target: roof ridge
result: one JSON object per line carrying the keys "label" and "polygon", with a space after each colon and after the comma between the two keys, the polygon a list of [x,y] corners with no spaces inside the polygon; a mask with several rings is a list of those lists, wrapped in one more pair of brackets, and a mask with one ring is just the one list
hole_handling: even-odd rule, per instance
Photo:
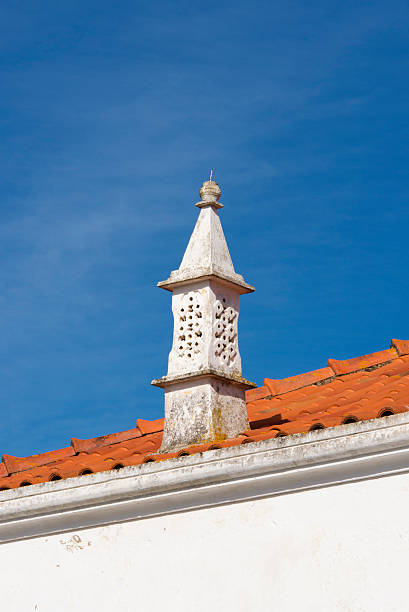
{"label": "roof ridge", "polygon": [[389,363],[394,359],[409,354],[409,341],[403,340],[391,339],[391,348],[344,360],[328,359],[328,363],[327,367],[322,368],[298,374],[294,376],[281,379],[274,379],[264,378],[264,386],[246,391],[246,401],[249,402],[267,398],[270,394],[273,397],[280,395],[308,386],[326,383],[337,377],[375,367],[380,367]]}

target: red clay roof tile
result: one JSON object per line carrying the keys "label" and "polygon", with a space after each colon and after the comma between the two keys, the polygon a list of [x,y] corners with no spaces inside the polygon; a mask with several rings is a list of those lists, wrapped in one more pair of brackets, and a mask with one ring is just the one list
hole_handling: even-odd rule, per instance
{"label": "red clay roof tile", "polygon": [[346,360],[341,360],[329,359],[328,364],[334,371],[338,375],[347,374],[379,364],[385,363],[397,357],[397,351],[393,348],[358,357]]}
{"label": "red clay roof tile", "polygon": [[394,347],[397,351],[400,356],[409,354],[409,341],[394,339],[392,339],[391,343],[391,347]]}
{"label": "red clay roof tile", "polygon": [[57,460],[74,455],[74,451],[72,447],[67,447],[65,448],[56,450],[36,455],[21,458],[9,455],[3,455],[3,461],[7,469],[8,473],[13,474],[11,473],[19,472],[31,469],[34,467],[45,465]]}
{"label": "red clay roof tile", "polygon": [[84,440],[72,437],[71,444],[76,453],[93,450],[93,449],[112,444],[121,442],[141,436],[142,434],[138,427],[129,430]]}
{"label": "red clay roof tile", "polygon": [[264,385],[269,389],[271,394],[274,395],[282,394],[320,382],[334,377],[334,371],[329,367],[324,368],[301,374],[291,377],[279,380],[270,379],[266,378],[264,381]]}
{"label": "red clay roof tile", "polygon": [[149,420],[137,419],[137,426],[143,435],[163,431],[164,424],[164,420],[165,419],[161,418],[156,420],[150,421]]}
{"label": "red clay roof tile", "polygon": [[262,399],[271,394],[271,392],[268,387],[265,385],[263,387],[247,390],[245,393],[246,402],[249,402],[254,401],[258,399]]}
{"label": "red clay roof tile", "polygon": [[235,438],[220,442],[195,445],[174,453],[159,454],[163,431],[163,418],[152,421],[138,419],[136,428],[87,440],[73,439],[70,447],[35,456],[22,458],[5,455],[0,466],[0,490],[44,482],[51,480],[78,476],[84,473],[95,473],[143,463],[147,461],[162,461],[173,458],[205,452],[209,450],[269,439],[285,435],[304,433],[316,428],[337,426],[347,422],[376,418],[409,410],[409,341],[393,340],[391,349],[344,361],[329,360],[329,367],[281,380],[267,379],[262,387],[247,392],[246,397],[250,429]]}

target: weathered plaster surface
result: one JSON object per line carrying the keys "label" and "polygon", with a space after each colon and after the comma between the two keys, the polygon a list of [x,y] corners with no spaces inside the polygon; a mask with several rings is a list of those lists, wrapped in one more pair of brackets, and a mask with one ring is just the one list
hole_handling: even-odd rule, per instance
{"label": "weathered plaster surface", "polygon": [[165,429],[162,450],[183,448],[190,444],[206,442],[217,442],[236,435],[238,431],[245,431],[248,427],[248,423],[244,395],[244,389],[228,381],[224,381],[211,377],[204,376],[194,381],[187,380],[167,387],[165,391],[165,415],[168,422],[172,423],[172,427]]}
{"label": "weathered plaster surface", "polygon": [[218,212],[213,203],[207,203],[201,210],[193,232],[190,239],[179,269],[172,271],[168,280],[159,283],[160,287],[167,288],[183,281],[195,279],[202,276],[219,275],[238,285],[241,293],[254,290],[255,289],[246,283],[241,275],[235,272],[220,220]]}
{"label": "weathered plaster surface", "polygon": [[169,356],[168,369],[168,376],[187,373],[198,370],[213,368],[227,375],[241,375],[241,359],[239,351],[238,338],[239,297],[235,291],[226,287],[216,280],[204,281],[192,283],[188,289],[181,287],[174,290],[172,297],[172,310],[174,318],[174,328],[172,348]]}

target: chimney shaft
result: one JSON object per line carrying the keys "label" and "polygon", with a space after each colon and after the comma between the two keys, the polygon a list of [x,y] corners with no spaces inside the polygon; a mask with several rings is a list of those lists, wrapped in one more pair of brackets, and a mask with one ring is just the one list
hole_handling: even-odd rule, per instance
{"label": "chimney shaft", "polygon": [[219,441],[233,437],[248,428],[248,423],[244,392],[255,385],[242,378],[238,339],[239,295],[254,291],[234,269],[218,214],[220,191],[218,184],[211,180],[204,183],[200,191],[201,201],[196,205],[201,209],[200,214],[179,269],[172,272],[168,280],[158,283],[159,287],[172,291],[172,308],[174,319],[173,345],[169,355],[168,375],[151,383],[165,389],[165,425],[161,452],[168,452],[194,444]]}

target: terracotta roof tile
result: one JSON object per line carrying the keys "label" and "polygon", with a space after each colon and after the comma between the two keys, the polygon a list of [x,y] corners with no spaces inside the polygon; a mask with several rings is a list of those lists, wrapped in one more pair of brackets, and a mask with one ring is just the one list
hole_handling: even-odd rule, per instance
{"label": "terracotta roof tile", "polygon": [[248,390],[245,392],[246,402],[249,402],[254,401],[258,399],[262,399],[269,395],[271,393],[269,389],[266,385],[262,386],[263,387]]}
{"label": "terracotta roof tile", "polygon": [[25,471],[37,466],[42,466],[62,458],[68,457],[75,454],[72,447],[68,447],[61,449],[52,451],[36,455],[21,458],[9,455],[3,455],[3,462],[5,465],[9,474],[17,472]]}
{"label": "terracotta roof tile", "polygon": [[333,359],[328,359],[328,364],[334,371],[338,375],[346,374],[387,362],[397,357],[397,353],[396,349],[392,348],[386,350],[342,361]]}
{"label": "terracotta roof tile", "polygon": [[317,383],[330,379],[334,377],[334,371],[329,367],[324,368],[305,373],[295,376],[279,380],[270,379],[266,378],[264,381],[264,385],[269,389],[271,394],[274,395],[282,394]]}
{"label": "terracotta roof tile", "polygon": [[164,420],[165,419],[162,418],[152,421],[140,419],[137,420],[137,426],[143,435],[156,432],[163,431],[164,424]]}
{"label": "terracotta roof tile", "polygon": [[90,450],[111,444],[120,442],[141,436],[142,434],[138,427],[136,428],[125,431],[89,439],[84,440],[72,437],[71,444],[75,452],[90,451]]}
{"label": "terracotta roof tile", "polygon": [[402,340],[392,339],[391,344],[391,348],[394,347],[400,356],[403,355],[408,355],[409,353],[409,341]]}
{"label": "terracotta roof tile", "polygon": [[341,361],[330,359],[328,367],[280,380],[266,378],[262,387],[246,392],[246,398],[250,428],[235,438],[216,443],[195,445],[174,453],[159,454],[163,431],[164,419],[150,421],[138,419],[136,428],[87,440],[73,438],[70,447],[33,456],[21,458],[5,455],[0,465],[0,490],[115,469],[139,464],[149,461],[163,461],[182,456],[203,453],[214,449],[266,440],[284,435],[301,434],[317,428],[333,427],[348,422],[377,418],[409,410],[409,341],[392,340],[392,348],[357,358]]}

